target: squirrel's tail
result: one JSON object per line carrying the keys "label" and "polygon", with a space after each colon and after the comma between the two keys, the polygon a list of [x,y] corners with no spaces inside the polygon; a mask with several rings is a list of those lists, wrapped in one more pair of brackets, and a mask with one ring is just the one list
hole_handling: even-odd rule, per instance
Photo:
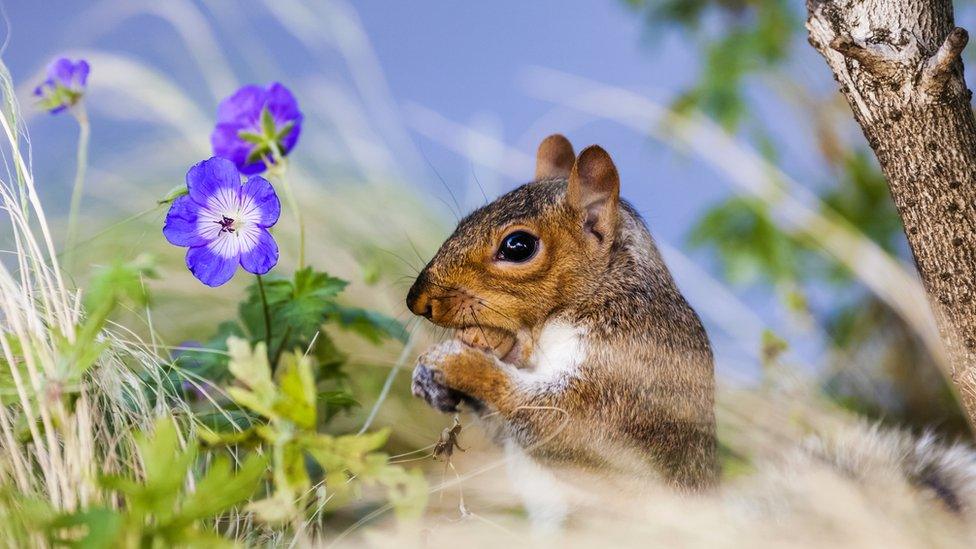
{"label": "squirrel's tail", "polygon": [[824,465],[861,486],[907,486],[913,492],[955,514],[976,518],[976,453],[970,446],[959,443],[946,444],[930,432],[917,436],[903,431],[860,424],[844,427],[828,435],[818,436],[808,441],[798,459],[808,461],[810,465]]}

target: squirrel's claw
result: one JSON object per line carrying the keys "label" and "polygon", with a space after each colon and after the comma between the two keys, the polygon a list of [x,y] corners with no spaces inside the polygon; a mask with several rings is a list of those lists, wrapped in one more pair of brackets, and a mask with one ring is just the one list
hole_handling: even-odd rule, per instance
{"label": "squirrel's claw", "polygon": [[414,395],[425,400],[432,407],[442,412],[458,412],[458,406],[464,397],[461,393],[446,386],[438,380],[440,371],[429,368],[423,364],[418,364],[413,372],[412,383],[412,391]]}

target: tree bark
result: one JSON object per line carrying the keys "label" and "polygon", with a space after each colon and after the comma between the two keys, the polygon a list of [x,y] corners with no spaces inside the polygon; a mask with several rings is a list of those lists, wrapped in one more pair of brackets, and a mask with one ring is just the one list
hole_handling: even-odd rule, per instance
{"label": "tree bark", "polygon": [[960,54],[969,39],[966,31],[954,25],[951,0],[807,0],[809,42],[824,56],[878,160],[887,179],[947,351],[951,376],[960,394],[971,424],[976,426],[976,123],[970,103],[972,95],[965,84]]}

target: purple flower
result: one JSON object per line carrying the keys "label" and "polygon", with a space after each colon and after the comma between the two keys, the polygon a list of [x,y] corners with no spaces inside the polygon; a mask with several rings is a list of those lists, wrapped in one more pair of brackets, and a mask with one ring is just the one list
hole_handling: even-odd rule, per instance
{"label": "purple flower", "polygon": [[54,115],[74,105],[80,100],[84,93],[90,69],[89,64],[84,59],[73,62],[66,58],[59,58],[48,66],[46,80],[34,89],[34,95],[40,99],[39,103],[41,107]]}
{"label": "purple flower", "polygon": [[264,177],[254,176],[242,184],[241,175],[231,161],[216,156],[192,166],[186,176],[188,192],[174,200],[166,217],[163,233],[171,244],[188,247],[185,264],[195,277],[208,286],[219,286],[231,279],[236,272],[238,264],[247,271],[256,274],[265,274],[278,262],[279,250],[268,229],[276,223],[280,214],[280,202],[271,184]]}
{"label": "purple flower", "polygon": [[269,166],[266,162],[273,164],[275,160],[275,147],[283,158],[293,149],[299,137],[303,116],[292,93],[282,84],[275,82],[264,88],[254,85],[244,86],[222,101],[218,107],[216,126],[211,136],[214,155],[232,160],[242,174],[249,175],[264,172]]}

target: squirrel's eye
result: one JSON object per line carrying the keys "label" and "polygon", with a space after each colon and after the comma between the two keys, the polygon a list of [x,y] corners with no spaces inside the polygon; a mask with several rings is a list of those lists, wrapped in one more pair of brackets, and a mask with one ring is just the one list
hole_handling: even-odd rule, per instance
{"label": "squirrel's eye", "polygon": [[533,257],[538,247],[538,239],[527,232],[523,231],[516,231],[506,236],[503,240],[496,255],[496,259],[504,261],[519,263],[527,261]]}

